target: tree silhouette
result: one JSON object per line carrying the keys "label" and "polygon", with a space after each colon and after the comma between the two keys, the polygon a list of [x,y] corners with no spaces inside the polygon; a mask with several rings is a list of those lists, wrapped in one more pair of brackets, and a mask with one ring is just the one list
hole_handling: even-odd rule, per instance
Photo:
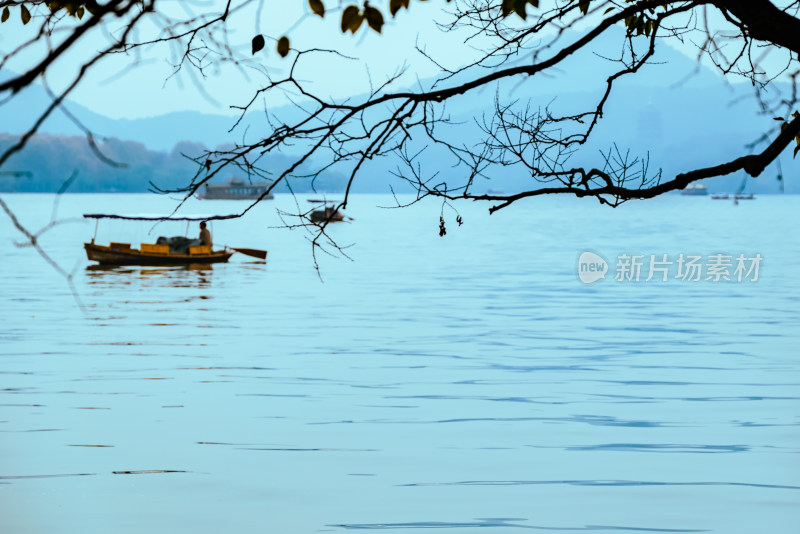
{"label": "tree silhouette", "polygon": [[[135,54],[143,47],[161,44],[170,47],[176,72],[188,69],[203,76],[216,63],[257,63],[269,44],[287,63],[288,75],[272,78],[238,109],[243,119],[266,95],[286,93],[298,102],[298,111],[288,119],[267,113],[268,134],[221,150],[211,150],[196,159],[197,172],[183,187],[165,190],[190,195],[212,178],[234,167],[254,179],[271,181],[272,187],[297,175],[314,178],[334,168],[347,176],[345,195],[338,208],[346,207],[352,186],[370,159],[396,157],[396,174],[414,186],[418,199],[427,196],[489,202],[491,212],[528,197],[559,193],[592,198],[612,207],[631,199],[646,199],[683,188],[695,181],[742,171],[757,177],[789,147],[800,147],[800,114],[795,110],[800,40],[799,2],[760,0],[671,1],[667,0],[455,0],[446,2],[448,15],[439,24],[443,31],[464,31],[467,46],[481,51],[467,63],[448,68],[441,62],[441,74],[412,88],[396,87],[399,76],[389,78],[359,98],[335,99],[316,94],[295,72],[311,55],[338,54],[321,43],[314,49],[294,49],[290,35],[254,35],[246,53],[238,52],[229,43],[227,20],[233,13],[256,6],[265,14],[276,7],[257,0],[223,1],[217,11],[199,4],[178,19],[157,0],[111,0],[99,2],[0,1],[0,20],[18,16],[38,29],[32,38],[3,53],[0,68],[22,53],[36,57],[26,71],[0,81],[0,96],[6,106],[28,85],[46,78],[56,62],[76,60],[69,53],[85,35],[106,31],[105,45],[79,60],[74,78],[65,84],[18,142],[0,152],[0,171],[13,153],[20,151],[45,120],[104,57],[114,54]],[[651,169],[646,155],[634,156],[610,143],[606,151],[576,159],[589,145],[602,121],[627,120],[607,114],[607,103],[623,79],[635,78],[645,65],[658,61],[659,48],[672,42],[694,47],[698,57],[729,79],[747,79],[753,88],[753,105],[759,112],[776,118],[773,129],[760,134],[752,155],[742,146],[740,157],[668,175]],[[509,92],[508,88],[562,69],[569,58],[592,46],[618,28],[619,42],[596,59],[615,68],[599,82],[603,87],[596,101],[584,108],[559,113],[529,99],[523,90]],[[345,33],[384,32],[384,21],[416,6],[409,0],[392,0],[358,3],[308,0],[306,17],[324,17]],[[488,89],[497,96],[474,120],[481,138],[467,144],[445,108],[457,96]],[[475,186],[477,179],[491,179],[499,169],[529,178],[529,187],[512,193],[488,192]],[[425,154],[447,155],[447,178],[422,164]],[[289,163],[280,168],[264,168],[266,155],[291,153]],[[423,50],[417,50],[432,61],[440,61]],[[160,31],[138,31],[147,25]],[[410,17],[396,23],[411,24]]]}

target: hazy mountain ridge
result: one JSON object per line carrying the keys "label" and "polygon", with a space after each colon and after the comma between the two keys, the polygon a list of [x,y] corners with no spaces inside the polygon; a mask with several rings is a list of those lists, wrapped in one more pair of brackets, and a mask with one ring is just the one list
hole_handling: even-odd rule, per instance
{"label": "hazy mountain ridge", "polygon": [[[0,192],[57,192],[74,171],[79,172],[77,177],[68,190],[72,192],[145,192],[155,187],[166,190],[186,187],[201,167],[190,158],[199,156],[207,149],[202,143],[181,141],[170,152],[152,151],[139,142],[109,138],[98,143],[97,150],[104,157],[120,166],[108,165],[90,146],[85,137],[44,133],[33,136],[24,150],[11,156],[0,176]],[[346,177],[337,173],[328,173],[312,182],[307,178],[292,178],[289,185],[280,183],[275,192],[289,192],[289,187],[296,192],[336,192],[344,190]],[[289,156],[275,155],[263,160],[263,165],[283,168],[291,163]],[[19,139],[18,135],[0,134],[0,150],[4,150]],[[247,177],[231,168],[213,180],[218,181],[237,176]],[[254,177],[252,181],[263,181]]]}
{"label": "hazy mountain ridge", "polygon": [[[162,115],[132,119],[114,119],[97,113],[73,101],[67,100],[64,107],[99,138],[109,137],[139,142],[151,150],[170,151],[180,141],[200,142],[209,147],[242,142],[244,137],[254,139],[266,134],[268,126],[260,103],[237,124],[240,117],[237,113],[224,114],[178,111]],[[568,58],[554,76],[536,76],[522,84],[514,79],[507,94],[509,98],[533,99],[540,104],[545,104],[560,95],[593,94],[604,87],[606,78],[618,65],[599,56],[595,52],[603,52],[605,57],[613,57],[618,51],[623,31],[620,27],[598,37],[592,49]],[[620,80],[619,85],[623,86],[631,81],[638,87],[653,88],[683,82],[684,87],[694,88],[703,87],[720,82],[720,78],[707,68],[698,68],[695,62],[668,46],[661,46],[653,61],[634,76]],[[0,106],[0,133],[22,134],[30,128],[33,120],[28,110],[41,109],[51,101],[41,84],[34,84],[15,97],[13,107]],[[488,94],[493,87],[470,92],[453,100],[450,107],[457,116],[485,108]],[[60,110],[56,110],[42,125],[39,132],[64,135],[83,135],[83,131]],[[285,107],[269,110],[289,120],[300,115],[296,109]],[[440,87],[456,85],[461,79],[457,76]],[[11,76],[8,71],[0,72],[0,80]],[[428,87],[433,80],[422,80],[422,86]],[[365,98],[354,95],[353,101]],[[409,89],[398,86],[396,90]]]}
{"label": "hazy mountain ridge", "polygon": [[[618,81],[590,143],[574,156],[570,164],[597,167],[602,165],[601,153],[615,145],[623,152],[630,150],[631,154],[649,159],[652,173],[661,167],[666,177],[696,168],[731,160],[747,152],[746,145],[776,125],[770,118],[758,114],[752,102],[740,99],[750,88],[726,85],[717,74],[668,46],[660,47],[654,59],[657,63]],[[59,110],[45,122],[40,131],[61,136],[63,146],[58,148],[54,137],[36,136],[38,144],[11,158],[4,170],[31,170],[39,183],[0,178],[0,190],[54,191],[75,167],[83,176],[75,186],[78,190],[145,191],[150,180],[164,188],[185,186],[197,170],[197,165],[183,156],[199,156],[206,147],[230,146],[246,137],[251,140],[267,134],[263,112],[250,112],[232,132],[236,117],[184,111],[140,119],[110,119],[73,102],[66,103],[68,109],[99,137],[109,136],[102,146],[130,165],[125,169],[114,169],[99,163],[87,146],[81,130]],[[474,119],[491,110],[489,99],[499,95],[505,100],[519,100],[519,105],[572,114],[593,109],[605,88],[605,79],[618,65],[593,56],[591,61],[578,57],[567,59],[562,71],[552,78],[534,76],[522,83],[512,82],[458,96],[446,105],[447,112],[456,125],[440,129],[470,144],[479,143],[486,136]],[[0,130],[17,135],[29,127],[25,109],[40,109],[49,99],[42,87],[35,85],[22,94],[13,109],[0,107]],[[388,192],[398,162],[388,158],[370,161],[355,184],[355,192]],[[535,187],[525,169],[515,167],[492,169],[491,180],[477,181],[475,193],[491,188],[512,191]],[[770,168],[761,178],[748,180],[748,190],[759,192],[778,192],[777,170]],[[735,191],[742,185],[744,174],[706,180],[712,191]],[[429,151],[420,161],[430,172],[450,167],[447,155]],[[323,190],[332,191],[344,188],[345,177],[331,170],[315,183]],[[608,32],[586,54],[613,51],[620,32]],[[783,155],[787,191],[800,190],[792,180],[793,161],[790,155]],[[268,155],[261,166],[278,169],[290,161],[290,156]],[[298,109],[282,108],[275,111],[286,118],[298,116]],[[310,181],[299,181],[291,187],[297,191],[311,190]],[[325,165],[319,160],[312,160],[306,168]],[[414,141],[421,146],[428,141],[421,139]]]}

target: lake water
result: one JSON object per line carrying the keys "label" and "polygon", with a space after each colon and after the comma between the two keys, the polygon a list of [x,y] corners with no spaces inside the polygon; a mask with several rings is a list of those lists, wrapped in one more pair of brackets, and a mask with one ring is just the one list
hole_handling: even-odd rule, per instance
{"label": "lake water", "polygon": [[[213,224],[215,243],[269,249],[267,264],[241,256],[212,269],[148,268],[89,269],[81,245],[94,235],[94,223],[76,222],[55,227],[42,237],[43,248],[74,277],[74,290],[31,249],[12,245],[22,237],[0,213],[0,242],[5,250],[0,270],[0,531],[11,533],[295,533],[393,530],[400,532],[634,532],[797,533],[800,523],[800,254],[797,232],[799,197],[773,196],[739,203],[675,196],[608,209],[587,201],[553,197],[521,203],[489,217],[484,205],[456,204],[465,224],[457,226],[453,209],[444,206],[447,236],[437,236],[441,204],[432,201],[401,210],[385,209],[392,197],[355,195],[347,212],[355,220],[328,228],[353,261],[319,254],[321,280],[314,268],[306,233],[281,229],[275,206],[294,207],[289,196],[265,203],[244,219]],[[756,281],[675,280],[675,264],[668,280],[614,281],[615,265],[621,253],[674,260],[681,254],[763,257]],[[68,218],[87,212],[168,213],[176,200],[152,195],[63,195],[57,213]],[[96,241],[146,242],[187,229],[101,222]],[[26,225],[36,230],[50,221],[53,195],[2,195]],[[603,280],[587,285],[578,280],[578,257],[588,249],[609,261],[611,273]],[[243,205],[234,201],[194,202],[183,211],[229,213]]]}

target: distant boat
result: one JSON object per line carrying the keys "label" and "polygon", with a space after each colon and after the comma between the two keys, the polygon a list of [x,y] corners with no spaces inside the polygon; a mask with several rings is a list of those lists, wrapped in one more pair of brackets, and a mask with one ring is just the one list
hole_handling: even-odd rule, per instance
{"label": "distant boat", "polygon": [[271,184],[264,182],[247,182],[240,178],[233,178],[224,183],[208,183],[204,184],[205,192],[198,194],[198,198],[205,199],[214,199],[255,200],[260,198],[267,199],[274,199],[272,193],[266,193]]}
{"label": "distant boat", "polygon": [[690,184],[682,190],[681,194],[685,196],[705,196],[709,194],[707,186],[700,184]]}
{"label": "distant boat", "polygon": [[733,196],[735,205],[740,200],[754,200],[755,198],[754,193],[749,193],[745,194],[744,191],[747,184],[748,176],[745,174],[739,188]]}
{"label": "distant boat", "polygon": [[312,223],[333,222],[342,222],[345,216],[333,207],[331,206],[323,209],[312,211],[309,217]]}
{"label": "distant boat", "polygon": [[335,222],[340,222],[344,221],[345,216],[334,207],[338,203],[334,201],[312,199],[308,199],[308,202],[325,204],[323,209],[314,210],[308,215],[309,219],[312,223]]}
{"label": "distant boat", "polygon": [[725,200],[730,199],[730,198],[729,194],[725,193],[723,194],[715,194],[710,197],[713,199],[723,199]]}

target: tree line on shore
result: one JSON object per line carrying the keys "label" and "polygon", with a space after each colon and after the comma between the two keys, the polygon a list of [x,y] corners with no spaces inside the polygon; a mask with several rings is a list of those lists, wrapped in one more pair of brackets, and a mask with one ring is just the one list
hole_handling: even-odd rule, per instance
{"label": "tree line on shore", "polygon": [[[69,188],[69,192],[114,192],[135,193],[146,192],[154,187],[162,189],[174,189],[186,186],[197,172],[199,166],[193,159],[208,150],[203,144],[194,142],[180,142],[169,152],[150,150],[142,143],[114,138],[107,138],[96,141],[94,146],[83,136],[58,135],[43,133],[32,137],[23,150],[11,156],[0,175],[0,192],[35,192],[50,193],[57,192],[75,171],[78,175]],[[346,184],[346,178],[335,175],[317,177],[312,189],[311,180],[294,180],[291,185],[294,192],[322,191],[339,193]],[[19,135],[0,134],[0,151],[6,150],[19,140]],[[288,191],[284,184],[276,192]],[[231,172],[226,178],[235,177],[235,170]]]}

